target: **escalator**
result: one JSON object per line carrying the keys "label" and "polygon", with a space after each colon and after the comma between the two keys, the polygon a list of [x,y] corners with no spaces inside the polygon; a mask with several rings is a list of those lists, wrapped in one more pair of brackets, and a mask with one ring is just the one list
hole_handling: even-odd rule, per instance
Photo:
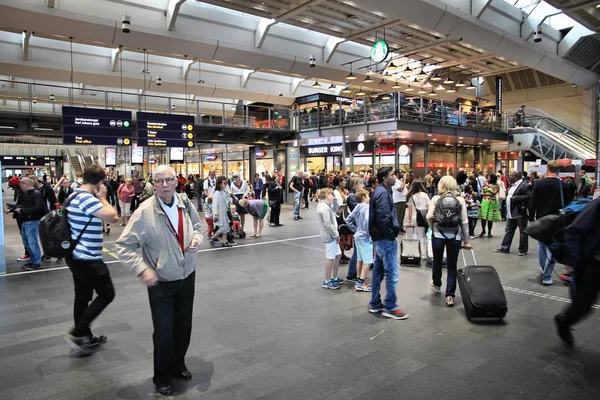
{"label": "escalator", "polygon": [[[558,120],[546,114],[539,110],[528,110],[522,127],[516,127],[514,121],[508,121],[509,145],[509,150],[528,150],[545,161],[549,161],[555,159],[569,159],[584,160],[596,158],[596,144],[594,140],[581,134],[567,126]],[[507,115],[515,114],[508,110]]]}

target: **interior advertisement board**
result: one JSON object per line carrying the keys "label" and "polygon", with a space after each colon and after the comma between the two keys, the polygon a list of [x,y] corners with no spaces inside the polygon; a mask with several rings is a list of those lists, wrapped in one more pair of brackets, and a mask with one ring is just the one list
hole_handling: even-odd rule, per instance
{"label": "interior advertisement board", "polygon": [[138,144],[134,143],[132,146],[132,154],[131,163],[135,165],[136,164],[142,165],[144,162],[144,150],[143,146],[139,146]]}
{"label": "interior advertisement board", "polygon": [[182,147],[171,147],[170,150],[170,154],[169,158],[171,163],[183,163],[184,161],[184,148]]}
{"label": "interior advertisement board", "polygon": [[105,149],[105,167],[112,167],[116,166],[116,148],[114,147],[108,147],[106,148]]}

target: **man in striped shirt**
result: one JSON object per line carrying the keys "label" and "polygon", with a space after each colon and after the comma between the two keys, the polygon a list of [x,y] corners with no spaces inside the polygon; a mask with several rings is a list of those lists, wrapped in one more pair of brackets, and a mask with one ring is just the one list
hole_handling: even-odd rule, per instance
{"label": "man in striped shirt", "polygon": [[[106,336],[94,336],[90,329],[90,324],[114,299],[115,293],[112,281],[107,267],[102,258],[103,241],[102,228],[102,222],[115,223],[118,219],[117,212],[107,199],[107,190],[103,183],[106,174],[100,165],[90,165],[84,170],[82,185],[75,190],[67,207],[67,215],[73,241],[81,236],[71,255],[66,258],[67,264],[72,272],[75,289],[74,314],[75,327],[66,335],[67,342],[82,354],[89,354],[93,349],[107,340]],[[98,296],[92,301],[94,290]]]}

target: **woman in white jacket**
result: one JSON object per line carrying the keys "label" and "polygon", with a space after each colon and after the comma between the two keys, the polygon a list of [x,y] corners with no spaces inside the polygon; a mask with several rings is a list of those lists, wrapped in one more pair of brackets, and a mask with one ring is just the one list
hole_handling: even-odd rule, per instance
{"label": "woman in white jacket", "polygon": [[211,241],[211,245],[215,246],[219,244],[218,238],[221,237],[221,247],[231,247],[234,243],[228,243],[227,237],[230,230],[230,223],[228,213],[231,198],[227,190],[227,179],[223,176],[219,176],[216,181],[216,185],[212,203],[213,209],[213,219],[215,227],[215,232]]}
{"label": "woman in white jacket", "polygon": [[407,227],[414,227],[413,239],[419,240],[421,257],[423,260],[427,260],[427,233],[428,225],[426,217],[430,202],[429,197],[423,184],[420,180],[414,180],[411,185],[407,195],[408,217],[408,223]]}

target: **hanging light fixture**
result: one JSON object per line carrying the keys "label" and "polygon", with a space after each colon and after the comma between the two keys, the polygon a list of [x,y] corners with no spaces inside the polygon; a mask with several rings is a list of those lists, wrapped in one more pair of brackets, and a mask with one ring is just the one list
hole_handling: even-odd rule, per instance
{"label": "hanging light fixture", "polygon": [[424,72],[424,67],[418,75],[419,79],[424,79],[428,76],[427,73]]}
{"label": "hanging light fixture", "polygon": [[375,73],[372,68],[370,64],[369,69],[365,74],[365,75],[370,76],[375,75]]}
{"label": "hanging light fixture", "polygon": [[403,75],[408,76],[408,75],[412,75],[414,71],[410,68],[409,64],[407,62],[407,66],[406,68],[403,72]]}
{"label": "hanging light fixture", "polygon": [[397,80],[392,87],[394,89],[400,89],[401,87],[399,83],[398,82]]}
{"label": "hanging light fixture", "polygon": [[436,90],[440,91],[444,91],[445,89],[445,87],[440,83],[436,88]]}
{"label": "hanging light fixture", "polygon": [[387,70],[391,71],[395,71],[399,69],[398,68],[393,62],[393,61],[388,65]]}
{"label": "hanging light fixture", "polygon": [[433,97],[437,96],[437,93],[432,89],[430,93],[429,92],[429,96]]}
{"label": "hanging light fixture", "polygon": [[436,72],[430,79],[432,81],[441,81],[442,79],[440,75]]}
{"label": "hanging light fixture", "polygon": [[416,75],[412,81],[412,83],[418,84],[419,82],[418,77],[417,79]]}
{"label": "hanging light fixture", "polygon": [[423,89],[422,85],[419,91],[416,92],[419,94],[424,94],[428,93]]}
{"label": "hanging light fixture", "polygon": [[385,94],[382,96],[382,100],[391,100],[391,96],[389,94]]}
{"label": "hanging light fixture", "polygon": [[469,81],[469,85],[465,88],[468,90],[475,90],[476,88],[477,87],[473,85],[472,80],[474,79],[470,78]]}
{"label": "hanging light fixture", "polygon": [[363,83],[370,83],[374,82],[374,81],[371,76],[372,75],[368,75],[363,81]]}
{"label": "hanging light fixture", "polygon": [[352,65],[354,64],[350,63],[350,72],[348,76],[345,78],[348,80],[355,80],[358,78],[353,74],[352,69]]}
{"label": "hanging light fixture", "polygon": [[444,81],[443,83],[447,85],[453,84],[454,82],[454,81],[450,76],[450,74],[448,74],[448,75]]}
{"label": "hanging light fixture", "polygon": [[387,82],[382,78],[380,82],[379,81],[378,85],[387,85]]}
{"label": "hanging light fixture", "polygon": [[349,85],[345,86],[343,90],[340,92],[345,93],[351,93],[351,90]]}
{"label": "hanging light fixture", "polygon": [[415,90],[414,89],[410,84],[409,82],[407,89],[406,87],[405,91],[407,92],[411,92]]}
{"label": "hanging light fixture", "polygon": [[463,79],[458,81],[455,86],[458,87],[463,87],[467,85],[467,83],[465,79],[463,77]]}
{"label": "hanging light fixture", "polygon": [[365,96],[366,94],[366,93],[362,88],[362,87],[358,90],[360,91],[355,94],[358,96]]}
{"label": "hanging light fixture", "polygon": [[313,83],[311,87],[314,88],[321,88],[321,86],[318,81],[317,78],[314,83]]}
{"label": "hanging light fixture", "polygon": [[455,93],[456,91],[457,90],[453,87],[451,87],[447,89],[446,92],[449,93]]}
{"label": "hanging light fixture", "polygon": [[338,88],[334,85],[333,81],[330,86],[328,88],[329,91],[334,91]]}

